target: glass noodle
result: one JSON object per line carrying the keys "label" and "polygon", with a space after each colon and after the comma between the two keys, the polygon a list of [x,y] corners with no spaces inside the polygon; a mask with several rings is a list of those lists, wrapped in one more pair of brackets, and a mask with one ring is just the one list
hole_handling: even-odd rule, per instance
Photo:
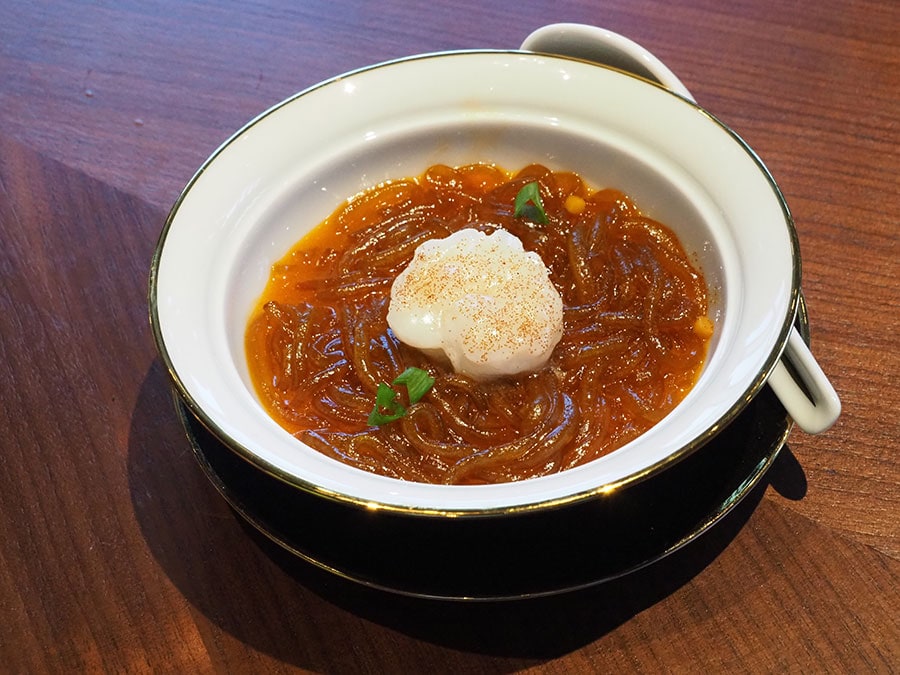
{"label": "glass noodle", "polygon": [[[436,164],[419,177],[388,182],[354,197],[305,237],[272,268],[272,276],[245,333],[247,357],[258,396],[274,419],[304,443],[340,461],[379,474],[418,482],[468,484],[514,481],[564,470],[607,454],[652,427],[681,401],[699,376],[711,334],[705,281],[669,228],[644,216],[626,195],[614,189],[591,190],[577,175],[532,164],[513,175],[494,165],[479,164],[453,168]],[[392,281],[409,263],[419,243],[468,227],[485,230],[504,228],[541,256],[564,303],[564,333],[547,366],[539,371],[487,382],[475,381],[397,341],[386,321]],[[409,366],[424,369],[436,379],[432,389],[400,419],[378,427],[367,424],[379,383],[390,383]],[[522,186],[537,180],[548,224],[513,216],[515,198]]]}

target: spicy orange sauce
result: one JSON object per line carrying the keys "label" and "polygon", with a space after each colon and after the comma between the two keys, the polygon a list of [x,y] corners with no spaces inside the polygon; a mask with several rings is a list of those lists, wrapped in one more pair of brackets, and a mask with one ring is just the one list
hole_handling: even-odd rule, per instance
{"label": "spicy orange sauce", "polygon": [[[651,428],[684,398],[699,375],[712,331],[705,281],[669,228],[643,216],[627,196],[617,190],[590,190],[577,175],[532,165],[513,175],[490,164],[453,168],[437,165],[415,178],[389,182],[355,196],[314,229],[273,266],[271,278],[247,327],[246,350],[251,376],[261,401],[276,421],[307,444],[343,462],[384,475],[425,482],[478,483],[518,480],[563,470],[602,456]],[[542,257],[564,302],[564,336],[543,370],[479,384],[397,341],[386,322],[391,283],[423,241],[444,236],[464,227],[505,228]],[[409,365],[423,368],[436,378],[434,388],[401,419],[379,428],[366,424],[379,382],[390,382]],[[515,196],[524,184],[537,180],[549,224],[541,225],[512,215]]]}

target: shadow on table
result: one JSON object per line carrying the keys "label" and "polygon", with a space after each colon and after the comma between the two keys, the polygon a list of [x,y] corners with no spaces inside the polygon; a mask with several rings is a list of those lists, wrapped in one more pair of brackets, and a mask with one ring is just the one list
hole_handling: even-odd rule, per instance
{"label": "shadow on table", "polygon": [[[309,641],[321,639],[321,624],[350,633],[361,630],[358,617],[378,625],[361,628],[377,632],[381,626],[415,639],[465,652],[514,659],[551,659],[593,642],[642,611],[667,597],[700,573],[729,545],[758,505],[768,484],[788,499],[801,499],[807,489],[802,469],[786,446],[757,486],[742,501],[702,536],[658,562],[616,579],[578,591],[516,601],[442,601],[410,597],[370,588],[325,572],[283,550],[231,511],[200,470],[177,421],[163,367],[156,361],[144,380],[132,419],[128,463],[133,506],[148,547],[169,578],[190,603],[222,629],[247,644],[284,661],[310,668],[327,667],[326,655]],[[390,663],[389,656],[373,653],[371,661]],[[384,640],[371,639],[368,644],[384,646]],[[404,638],[392,635],[393,643]]]}

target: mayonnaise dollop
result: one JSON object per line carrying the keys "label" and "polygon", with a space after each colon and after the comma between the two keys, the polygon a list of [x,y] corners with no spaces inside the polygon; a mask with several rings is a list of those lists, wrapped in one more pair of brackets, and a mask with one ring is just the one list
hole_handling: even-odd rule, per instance
{"label": "mayonnaise dollop", "polygon": [[388,322],[398,339],[431,355],[448,359],[456,371],[480,380],[539,369],[546,363],[563,333],[563,301],[550,280],[547,268],[537,253],[525,251],[519,238],[500,228],[489,235],[474,229],[463,229],[446,238],[426,241],[418,247],[410,264],[397,278],[392,286]]}

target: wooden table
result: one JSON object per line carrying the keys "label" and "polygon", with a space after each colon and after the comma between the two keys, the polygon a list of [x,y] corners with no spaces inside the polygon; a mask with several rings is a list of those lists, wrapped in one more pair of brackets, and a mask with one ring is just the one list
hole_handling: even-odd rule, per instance
{"label": "wooden table", "polygon": [[[699,0],[687,6],[658,0],[499,0],[493,3],[231,2],[20,3],[0,1],[0,616],[0,670],[13,673],[110,672],[889,672],[900,667],[900,435],[896,390],[900,380],[898,229],[900,222],[900,6],[893,0],[773,2]],[[320,79],[369,63],[424,51],[478,47],[516,47],[533,28],[556,21],[590,22],[626,34],[659,55],[707,107],[744,137],[765,160],[787,197],[799,230],[814,352],[843,398],[844,412],[836,426],[820,437],[794,431],[760,488],[711,531],[673,556],[623,579],[562,596],[509,603],[448,603],[395,596],[338,579],[266,546],[235,516],[198,467],[172,404],[168,382],[149,332],[146,295],[150,258],[168,209],[196,168],[233,131],[260,111]]]}

